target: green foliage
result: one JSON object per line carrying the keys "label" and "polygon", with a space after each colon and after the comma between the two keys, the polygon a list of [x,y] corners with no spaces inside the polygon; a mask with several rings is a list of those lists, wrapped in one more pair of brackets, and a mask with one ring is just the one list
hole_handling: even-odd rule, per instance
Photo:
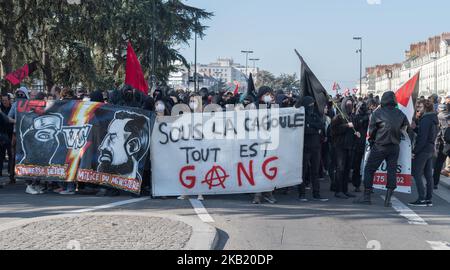
{"label": "green foliage", "polygon": [[[213,14],[201,9],[185,5],[179,0],[82,0],[80,5],[70,5],[65,1],[29,0],[1,0],[0,5],[0,48],[4,74],[30,61],[38,60],[48,88],[55,83],[70,86],[80,83],[90,88],[107,88],[109,83],[124,80],[127,41],[131,41],[146,75],[155,75],[159,81],[165,81],[171,71],[177,70],[172,64],[177,60],[187,64],[186,59],[174,48],[187,43],[196,31],[202,37],[207,26],[202,25],[202,21],[210,18]],[[155,56],[153,56],[153,34],[155,38]],[[152,70],[153,58],[156,63],[156,70]]]}

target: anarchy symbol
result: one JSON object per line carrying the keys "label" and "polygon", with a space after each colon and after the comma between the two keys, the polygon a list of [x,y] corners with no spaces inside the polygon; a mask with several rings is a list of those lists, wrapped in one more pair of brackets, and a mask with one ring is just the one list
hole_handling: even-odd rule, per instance
{"label": "anarchy symbol", "polygon": [[208,184],[210,191],[213,187],[217,187],[221,186],[224,190],[225,189],[225,185],[224,184],[225,180],[230,176],[228,175],[227,175],[225,170],[220,166],[213,166],[211,170],[206,174],[205,178],[202,182],[203,185],[204,183]]}

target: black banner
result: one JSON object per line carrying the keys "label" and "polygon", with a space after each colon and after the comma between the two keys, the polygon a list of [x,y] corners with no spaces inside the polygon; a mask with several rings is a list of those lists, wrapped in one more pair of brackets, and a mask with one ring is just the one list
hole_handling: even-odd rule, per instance
{"label": "black banner", "polygon": [[17,141],[16,166],[15,170],[18,177],[35,178],[70,182],[75,181],[105,185],[135,193],[140,192],[144,167],[148,166],[151,132],[155,117],[152,112],[131,108],[93,102],[71,101],[21,101],[18,105],[18,116],[16,126]]}

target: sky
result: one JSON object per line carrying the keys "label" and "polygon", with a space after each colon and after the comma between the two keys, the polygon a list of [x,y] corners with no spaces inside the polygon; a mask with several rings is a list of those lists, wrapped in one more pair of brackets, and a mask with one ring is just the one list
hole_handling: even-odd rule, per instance
{"label": "sky", "polygon": [[[232,57],[237,63],[245,64],[245,56],[240,50],[251,50],[255,52],[251,57],[259,58],[258,67],[278,75],[282,73],[299,73],[300,67],[299,61],[294,52],[294,48],[297,49],[325,87],[329,89],[335,80],[343,87],[354,88],[359,77],[359,56],[356,52],[360,42],[353,40],[354,36],[363,36],[363,63],[364,67],[380,64],[390,64],[403,61],[405,52],[411,43],[427,40],[431,36],[450,31],[449,15],[450,1],[446,0],[272,0],[183,0],[187,4],[215,13],[212,19],[203,22],[209,27],[203,40],[198,40],[198,62],[204,64],[212,63],[219,57]],[[193,40],[187,45],[182,45],[181,52],[189,62],[194,62],[194,44]]]}

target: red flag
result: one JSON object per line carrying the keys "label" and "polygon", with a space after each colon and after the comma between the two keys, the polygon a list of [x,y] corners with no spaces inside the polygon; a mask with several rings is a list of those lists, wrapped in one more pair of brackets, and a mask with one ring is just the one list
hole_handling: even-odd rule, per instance
{"label": "red flag", "polygon": [[7,80],[13,85],[17,85],[21,83],[24,79],[30,75],[36,70],[37,70],[37,61],[36,61],[29,64],[24,65],[23,67],[11,73],[6,75],[5,78]]}
{"label": "red flag", "polygon": [[419,72],[401,87],[396,93],[396,97],[398,102],[399,108],[407,117],[411,124],[415,113],[414,108],[415,102],[418,96],[419,92],[419,86],[420,72]]}
{"label": "red flag", "polygon": [[239,86],[240,88],[239,82],[235,81],[234,83],[236,84],[236,87],[234,91],[234,96],[237,96],[239,93]]}
{"label": "red flag", "polygon": [[126,75],[125,83],[147,95],[149,88],[147,82],[144,77],[142,69],[139,61],[132,46],[130,41],[128,44],[127,52]]}

